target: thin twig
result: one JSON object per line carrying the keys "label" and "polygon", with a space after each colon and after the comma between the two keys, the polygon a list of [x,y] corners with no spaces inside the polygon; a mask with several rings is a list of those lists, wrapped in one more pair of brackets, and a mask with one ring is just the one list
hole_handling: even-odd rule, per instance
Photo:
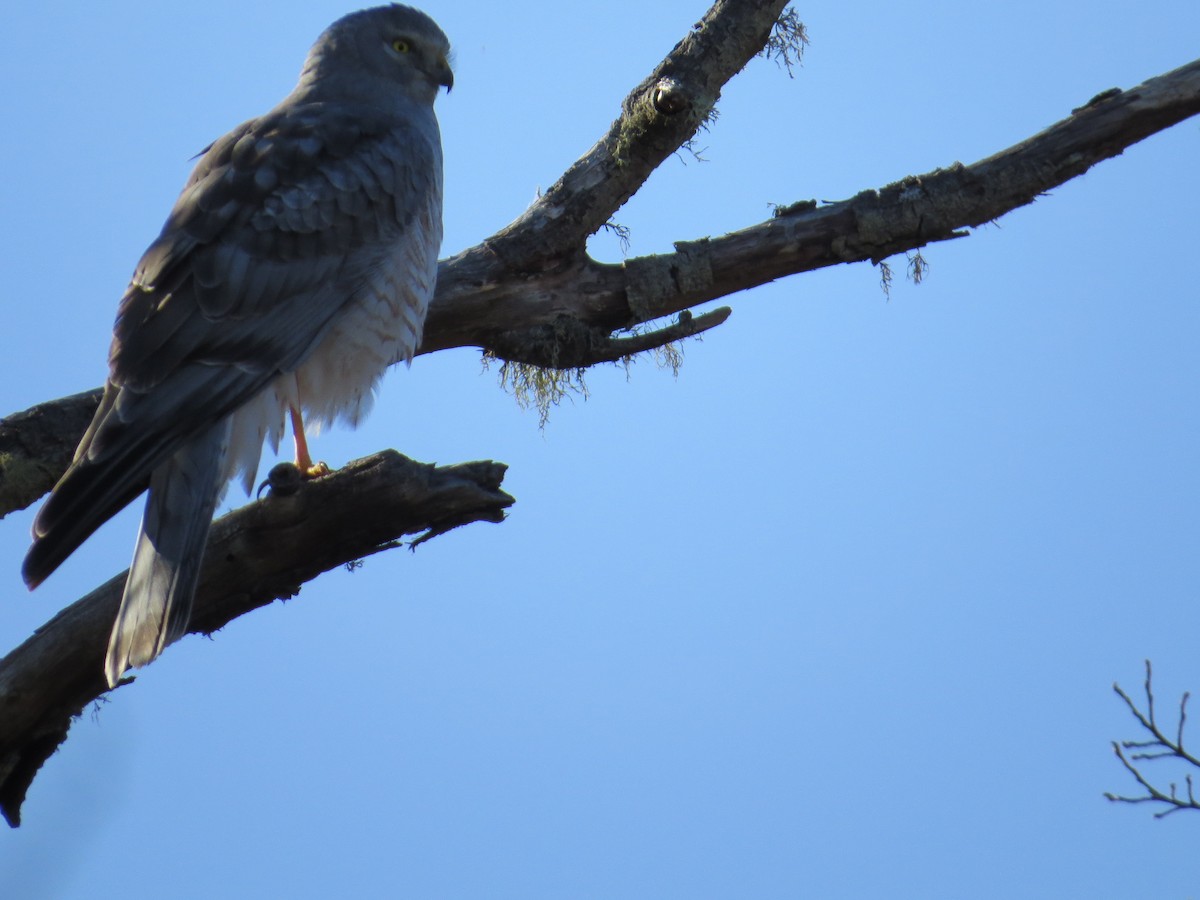
{"label": "thin twig", "polygon": [[[1164,759],[1178,759],[1190,766],[1200,768],[1200,759],[1188,753],[1184,748],[1184,733],[1186,722],[1186,708],[1190,695],[1189,691],[1182,694],[1176,737],[1174,742],[1159,729],[1155,716],[1151,661],[1145,660],[1146,673],[1144,688],[1146,694],[1145,713],[1140,710],[1137,705],[1117,683],[1113,685],[1114,692],[1122,699],[1141,727],[1152,736],[1151,740],[1113,742],[1114,753],[1125,768],[1146,792],[1143,796],[1129,796],[1105,793],[1105,797],[1110,801],[1130,804],[1163,803],[1167,806],[1153,815],[1160,819],[1178,811],[1188,809],[1200,809],[1200,803],[1196,799],[1191,772],[1185,775],[1186,798],[1179,796],[1176,782],[1169,783],[1169,791],[1164,791],[1154,786],[1134,763],[1139,762],[1152,762]],[[1126,751],[1136,751],[1127,756]]]}

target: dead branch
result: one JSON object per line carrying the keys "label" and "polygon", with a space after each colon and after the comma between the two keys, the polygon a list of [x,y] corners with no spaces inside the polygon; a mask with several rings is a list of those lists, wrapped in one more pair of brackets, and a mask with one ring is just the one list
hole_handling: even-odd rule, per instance
{"label": "dead branch", "polygon": [[[391,450],[352,463],[287,495],[275,490],[271,496],[221,517],[214,525],[189,630],[193,633],[211,634],[239,616],[277,600],[296,596],[303,584],[330,570],[394,545],[405,535],[418,535],[420,540],[475,521],[499,522],[514,499],[499,489],[506,467],[490,461],[440,467],[414,462]],[[124,571],[55,616],[0,662],[0,811],[11,825],[17,826],[24,794],[40,766],[66,737],[73,717],[108,690],[103,674],[103,657],[126,577]]]}

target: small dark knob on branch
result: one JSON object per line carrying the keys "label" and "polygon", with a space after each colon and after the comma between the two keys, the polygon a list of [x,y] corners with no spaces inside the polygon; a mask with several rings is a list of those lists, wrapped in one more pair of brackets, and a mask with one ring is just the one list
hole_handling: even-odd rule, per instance
{"label": "small dark knob on branch", "polygon": [[672,78],[663,78],[655,86],[653,96],[653,104],[656,110],[665,115],[675,115],[687,108],[689,104],[689,99],[683,85]]}

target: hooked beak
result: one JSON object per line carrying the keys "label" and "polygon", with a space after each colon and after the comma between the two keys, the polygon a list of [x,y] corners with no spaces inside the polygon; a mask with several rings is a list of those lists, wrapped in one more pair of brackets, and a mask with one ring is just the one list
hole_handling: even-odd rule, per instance
{"label": "hooked beak", "polygon": [[442,86],[446,87],[448,93],[452,90],[454,82],[454,75],[449,62],[445,55],[438,58],[438,84]]}

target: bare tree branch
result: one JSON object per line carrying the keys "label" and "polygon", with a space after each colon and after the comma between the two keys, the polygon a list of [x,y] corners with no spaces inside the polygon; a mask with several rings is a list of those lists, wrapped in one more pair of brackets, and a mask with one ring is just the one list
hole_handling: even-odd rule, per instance
{"label": "bare tree branch", "polygon": [[1108,793],[1104,795],[1109,801],[1131,804],[1160,803],[1167,807],[1155,813],[1155,818],[1161,818],[1184,809],[1200,809],[1190,772],[1185,775],[1186,797],[1179,796],[1177,783],[1171,782],[1167,791],[1163,791],[1153,785],[1136,764],[1140,762],[1152,762],[1167,759],[1177,759],[1192,767],[1200,768],[1200,759],[1185,751],[1183,738],[1186,721],[1186,709],[1190,695],[1187,691],[1182,695],[1175,738],[1173,742],[1160,728],[1155,717],[1151,661],[1146,659],[1144,689],[1146,696],[1146,713],[1142,712],[1137,705],[1117,683],[1113,685],[1114,692],[1121,698],[1143,729],[1151,735],[1152,740],[1113,742],[1114,753],[1125,768],[1145,791],[1144,795],[1133,797]]}
{"label": "bare tree branch", "polygon": [[[499,489],[506,467],[489,461],[442,467],[414,462],[391,450],[357,461],[288,495],[280,491],[224,516],[214,524],[189,631],[209,635],[237,617],[279,599],[296,596],[302,584],[327,571],[394,545],[405,535],[420,535],[418,542],[469,522],[499,522],[514,499]],[[72,718],[108,690],[103,674],[103,658],[127,573],[123,572],[58,614],[0,661],[0,811],[11,825],[17,826],[25,791],[43,762],[66,737]]]}
{"label": "bare tree branch", "polygon": [[559,270],[584,256],[585,239],[600,229],[662,163],[691,139],[712,113],[724,85],[767,46],[788,0],[719,0],[654,70],[624,99],[621,114],[605,135],[523,214],[505,228],[465,254],[485,264],[495,275],[525,275]]}
{"label": "bare tree branch", "polygon": [[[568,314],[589,327],[614,331],[790,275],[843,263],[879,260],[935,242],[966,236],[965,228],[981,225],[1024,205],[1147,137],[1200,112],[1200,62],[1196,61],[1123,92],[1107,92],[1031,138],[969,166],[955,164],[823,207],[809,200],[778,208],[770,220],[724,236],[678,242],[674,253],[630,259],[619,265],[600,264],[583,256],[583,234],[573,252],[561,258],[557,267],[506,271],[478,247],[443,262],[422,352],[460,346],[512,346],[531,330]],[[553,366],[555,361],[544,357],[538,364]]]}
{"label": "bare tree branch", "polygon": [[[596,183],[577,172],[583,160],[518,220],[492,237],[440,265],[437,295],[428,318],[421,354],[464,345],[483,348],[496,357],[549,368],[576,369],[612,360],[611,333],[793,274],[844,263],[884,260],[891,255],[967,235],[963,229],[986,223],[1026,204],[1149,136],[1200,112],[1200,59],[1125,91],[1105,91],[1067,117],[1027,140],[967,167],[956,164],[825,206],[807,200],[777,209],[770,220],[721,237],[678,242],[674,253],[628,259],[622,264],[601,264],[585,256],[585,239],[611,217],[613,203],[632,193],[634,170],[618,164],[615,135],[632,134],[626,156],[647,141],[661,162],[661,147],[633,126],[629,108],[645,102],[650,78],[625,100],[626,111],[585,159]],[[57,475],[48,459],[67,460],[84,428],[56,407],[63,402],[77,408],[85,394],[44,404],[0,422],[0,513],[25,506],[49,489]],[[570,235],[570,246],[553,257],[523,236],[557,229],[556,247]],[[735,18],[742,8],[721,3],[709,14]],[[688,119],[688,127],[672,130],[672,141],[683,142],[697,123]],[[621,184],[600,192],[598,185],[610,177]],[[676,50],[655,72],[672,69]],[[720,74],[731,76],[736,70],[727,63]],[[22,489],[9,488],[10,471]],[[547,341],[547,334],[563,335],[563,341]],[[642,164],[636,179],[649,174]]]}

